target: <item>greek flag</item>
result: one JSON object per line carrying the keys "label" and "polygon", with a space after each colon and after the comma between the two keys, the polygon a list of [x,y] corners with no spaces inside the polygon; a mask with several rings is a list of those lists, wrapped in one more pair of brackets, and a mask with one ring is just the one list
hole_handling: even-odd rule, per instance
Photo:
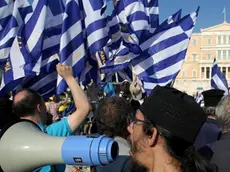
{"label": "greek flag", "polygon": [[109,30],[107,26],[107,17],[105,13],[106,7],[106,2],[103,0],[96,0],[98,1],[92,0],[81,0],[82,2],[82,6],[84,10],[84,23],[86,31],[87,38],[87,42],[90,54],[94,54],[95,53],[104,47],[107,43],[109,39],[109,35],[108,34]]}
{"label": "greek flag", "polygon": [[[137,57],[141,57],[142,55],[142,51],[147,53],[147,50],[150,45],[151,45],[151,41],[147,42],[145,41],[148,40],[149,37],[154,37],[154,35],[152,33],[151,36],[149,35],[142,36],[141,46],[136,46],[129,44],[121,44],[119,48],[111,53],[113,57],[114,58],[110,58],[110,60],[107,60],[106,64],[102,65],[100,68],[101,71],[105,73],[110,72],[117,72],[123,69],[127,68],[131,60]],[[172,15],[159,26],[161,27],[156,28],[155,32],[162,32],[170,27],[171,27],[177,23],[181,18],[181,10],[179,10],[179,11]],[[105,57],[107,56],[105,55],[104,55]]]}
{"label": "greek flag", "polygon": [[19,27],[23,24],[27,14],[32,12],[32,8],[28,1],[26,0],[16,0],[18,1],[12,0],[1,0],[0,3],[0,68],[1,66],[2,68],[5,63],[7,58],[9,57],[10,49],[13,43],[14,39],[17,34]]}
{"label": "greek flag", "polygon": [[[137,57],[132,61],[134,72],[144,83],[144,88],[148,94],[157,85],[163,86],[168,84],[174,80],[179,72],[183,64],[189,42],[196,20],[198,13],[199,9],[198,7],[197,12],[192,13],[184,17],[180,20],[176,22],[177,24],[155,35],[149,39],[141,45],[141,49],[147,49],[138,57]],[[151,47],[148,50],[147,47]]]}
{"label": "greek flag", "polygon": [[11,91],[14,89],[21,83],[25,76],[34,76],[36,75],[34,72],[28,71],[24,69],[25,62],[24,58],[21,53],[19,47],[17,38],[15,38],[11,48],[9,58],[8,58],[4,68],[4,72],[2,76],[2,80],[0,90],[0,97],[2,97],[6,95]]}
{"label": "greek flag", "polygon": [[49,97],[55,94],[56,94],[57,75],[56,68],[57,63],[58,65],[59,59],[57,54],[43,61],[42,62],[42,63],[39,75],[25,76],[20,84],[15,88],[15,92],[23,88],[28,88],[32,89],[36,91],[42,96],[44,100],[48,100]]}
{"label": "greek flag", "polygon": [[212,72],[211,76],[212,74],[211,83],[211,87],[215,89],[219,89],[225,91],[225,95],[228,95],[229,94],[228,83],[224,74],[224,73],[221,72],[219,67],[218,66],[216,62],[216,60],[215,58],[213,64],[212,68]]}
{"label": "greek flag", "polygon": [[[65,8],[65,12],[63,16],[62,35],[61,34],[60,47],[60,63],[70,66],[72,66],[73,73],[75,78],[82,72],[86,64],[87,60],[86,44],[84,39],[84,35],[83,33],[85,28],[82,28],[85,26],[82,24],[83,14],[83,9],[81,8],[78,0],[67,0],[66,3]],[[65,91],[67,87],[67,85],[64,79],[60,76],[58,76],[57,89],[57,94],[59,94]]]}
{"label": "greek flag", "polygon": [[92,81],[95,83],[100,83],[101,79],[100,78],[100,74],[98,69],[97,66],[93,66],[93,65],[89,63],[91,62],[87,62],[86,66],[80,74],[79,80],[82,84],[82,85],[86,86],[87,85]]}
{"label": "greek flag", "polygon": [[160,26],[160,28],[159,26],[156,30],[156,33],[161,32],[165,29],[169,29],[167,28],[172,27],[173,23],[175,25],[181,18],[182,9],[180,9],[180,10],[168,17],[168,19],[163,22]]}
{"label": "greek flag", "polygon": [[115,8],[120,21],[128,31],[129,33],[133,32],[138,37],[136,38],[141,38],[142,33],[147,32],[153,33],[158,26],[159,24],[159,13],[158,0],[120,0],[116,2]]}
{"label": "greek flag", "polygon": [[33,9],[33,13],[29,15],[28,20],[20,29],[18,35],[19,39],[19,43],[21,47],[21,51],[23,55],[26,62],[25,69],[30,70],[39,74],[41,66],[41,62],[46,59],[59,52],[60,42],[62,32],[63,14],[64,5],[62,1],[56,0],[52,1],[46,0],[34,0],[32,5]]}
{"label": "greek flag", "polygon": [[118,82],[124,82],[122,81],[126,80],[131,82],[133,79],[133,77],[131,76],[133,76],[131,67],[128,67],[122,70],[117,72]]}
{"label": "greek flag", "polygon": [[24,58],[20,50],[20,44],[18,44],[18,40],[16,37],[15,39],[10,52],[10,55],[5,66],[0,89],[0,97],[2,97],[6,95],[11,91],[14,93],[23,88],[30,88],[36,91],[41,94],[41,95],[45,100],[52,95],[56,93],[56,86],[57,80],[56,65],[58,62],[58,56],[56,55],[42,61],[40,70],[39,75],[35,72],[25,69],[24,67],[26,63]]}

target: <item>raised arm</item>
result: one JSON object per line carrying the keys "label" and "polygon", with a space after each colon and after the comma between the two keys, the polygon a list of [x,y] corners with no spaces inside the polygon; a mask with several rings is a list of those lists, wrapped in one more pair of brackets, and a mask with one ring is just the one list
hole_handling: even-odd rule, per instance
{"label": "raised arm", "polygon": [[75,105],[76,109],[76,111],[69,116],[68,117],[68,122],[70,127],[72,131],[75,131],[77,127],[78,128],[85,118],[91,109],[91,107],[88,101],[87,97],[84,92],[79,85],[73,76],[71,67],[60,64],[58,64],[57,67],[57,71],[60,76],[65,80],[71,91]]}

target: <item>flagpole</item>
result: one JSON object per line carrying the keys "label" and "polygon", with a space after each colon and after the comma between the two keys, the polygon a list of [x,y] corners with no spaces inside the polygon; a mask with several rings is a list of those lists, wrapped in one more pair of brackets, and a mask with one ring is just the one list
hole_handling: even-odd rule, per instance
{"label": "flagpole", "polygon": [[225,7],[222,13],[224,13],[224,22],[226,22],[227,21],[226,16],[226,9]]}

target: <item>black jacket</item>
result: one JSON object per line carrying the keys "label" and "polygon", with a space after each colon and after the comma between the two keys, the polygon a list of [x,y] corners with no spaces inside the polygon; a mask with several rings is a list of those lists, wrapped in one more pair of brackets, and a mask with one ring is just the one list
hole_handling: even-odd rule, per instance
{"label": "black jacket", "polygon": [[220,140],[217,141],[211,144],[209,144],[199,149],[199,152],[213,163],[217,165],[218,167],[218,172],[230,172],[230,132],[227,133],[222,135],[220,139]]}

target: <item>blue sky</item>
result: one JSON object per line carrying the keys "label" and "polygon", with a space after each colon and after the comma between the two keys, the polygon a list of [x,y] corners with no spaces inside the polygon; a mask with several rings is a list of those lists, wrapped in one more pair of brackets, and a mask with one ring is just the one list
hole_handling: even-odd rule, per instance
{"label": "blue sky", "polygon": [[224,19],[224,14],[223,16],[222,12],[225,6],[226,8],[227,16],[227,20],[230,24],[230,0],[159,0],[160,16],[160,20],[161,22],[167,18],[169,16],[177,11],[177,10],[182,9],[182,12],[183,16],[188,14],[196,10],[198,6],[200,6],[200,10],[199,15],[196,26],[194,32],[200,32],[200,28],[205,28],[218,24],[222,23]]}

